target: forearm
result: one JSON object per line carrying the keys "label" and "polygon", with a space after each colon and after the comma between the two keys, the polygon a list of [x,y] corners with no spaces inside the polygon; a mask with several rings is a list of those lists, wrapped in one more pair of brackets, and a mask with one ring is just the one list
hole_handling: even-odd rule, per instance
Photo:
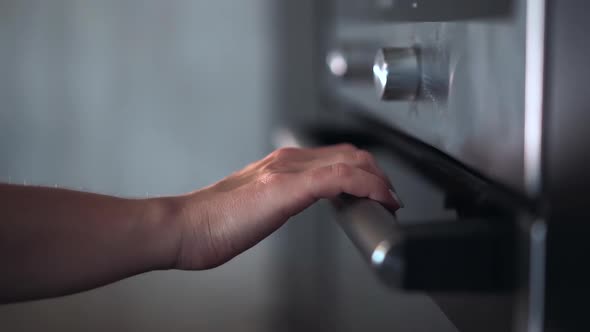
{"label": "forearm", "polygon": [[0,302],[6,302],[62,295],[106,284],[132,275],[157,269],[165,269],[173,267],[178,248],[180,232],[173,217],[175,208],[173,199],[168,198],[135,200],[52,188],[15,186],[0,184],[0,272]]}
{"label": "forearm", "polygon": [[347,144],[314,149],[281,149],[212,185],[189,194],[166,198],[136,200],[51,188],[14,186],[0,184],[0,303],[62,295],[92,288],[140,273],[160,269],[174,268],[192,270],[206,269],[221,265],[265,238],[289,219],[319,199],[335,197],[342,193],[376,200],[393,212],[401,206],[392,190],[390,182],[369,153]]}

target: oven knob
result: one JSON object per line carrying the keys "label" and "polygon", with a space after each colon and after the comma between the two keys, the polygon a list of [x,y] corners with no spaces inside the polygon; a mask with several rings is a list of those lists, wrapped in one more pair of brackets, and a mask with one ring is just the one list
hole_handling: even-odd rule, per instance
{"label": "oven knob", "polygon": [[373,73],[375,84],[379,97],[383,100],[415,100],[418,94],[420,82],[420,68],[418,59],[417,50],[413,48],[381,48],[378,52],[375,58],[373,69]]}
{"label": "oven knob", "polygon": [[337,49],[334,49],[327,54],[326,59],[326,64],[330,73],[337,78],[349,81],[363,81],[370,82],[373,76],[371,70],[374,60],[374,54],[376,47],[373,45],[366,45],[352,44],[350,45],[345,45]]}

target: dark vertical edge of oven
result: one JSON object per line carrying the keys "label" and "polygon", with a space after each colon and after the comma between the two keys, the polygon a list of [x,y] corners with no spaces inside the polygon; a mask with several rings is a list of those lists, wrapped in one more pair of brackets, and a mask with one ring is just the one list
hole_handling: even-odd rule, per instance
{"label": "dark vertical edge of oven", "polygon": [[589,89],[590,69],[588,62],[590,55],[590,21],[588,17],[590,2],[583,0],[548,0],[547,18],[546,62],[544,132],[544,157],[543,161],[544,207],[542,212],[547,218],[546,285],[545,322],[547,331],[559,330],[576,331],[588,330],[590,326],[586,311],[587,301],[590,296],[590,267],[586,262],[590,247],[590,208],[588,208],[590,199],[590,154],[588,146],[590,139],[590,93]]}

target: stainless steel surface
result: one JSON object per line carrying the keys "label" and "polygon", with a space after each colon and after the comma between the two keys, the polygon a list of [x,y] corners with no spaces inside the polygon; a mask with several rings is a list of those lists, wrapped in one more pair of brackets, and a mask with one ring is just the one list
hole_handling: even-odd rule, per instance
{"label": "stainless steel surface", "polygon": [[[369,86],[340,84],[331,86],[327,89],[338,98],[347,100],[377,119],[442,151],[491,179],[531,197],[538,197],[538,191],[526,190],[529,180],[525,181],[525,59],[540,54],[530,46],[527,56],[527,31],[538,31],[534,24],[538,19],[527,22],[527,0],[514,0],[502,15],[472,19],[435,22],[403,22],[382,20],[352,19],[353,13],[333,20],[327,38],[333,42],[345,43],[351,40],[378,43],[385,47],[405,47],[416,44],[421,51],[418,55],[421,71],[419,91],[416,100],[399,102],[384,103],[375,98],[373,88]],[[527,172],[539,167],[538,140],[528,139],[527,144]],[[532,122],[527,125],[529,138],[538,132],[538,126]],[[350,1],[338,0],[339,5],[345,7]],[[482,2],[472,2],[471,7],[478,5],[488,6]],[[372,4],[366,3],[367,10],[374,10]],[[434,7],[430,6],[432,14],[436,14]],[[425,4],[421,9],[426,10],[429,6]],[[533,3],[539,0],[529,0]]]}
{"label": "stainless steel surface", "polygon": [[[351,41],[368,41],[392,48],[414,45],[419,48],[418,61],[421,68],[420,87],[415,98],[409,101],[385,103],[376,100],[371,87],[361,84],[330,84],[325,91],[334,109],[361,112],[378,120],[391,132],[399,131],[429,145],[458,161],[475,173],[477,177],[514,196],[523,210],[514,214],[519,223],[517,234],[518,252],[516,256],[519,278],[517,287],[504,298],[503,328],[493,328],[502,331],[574,331],[589,330],[584,307],[590,295],[587,285],[590,272],[582,257],[589,249],[588,203],[590,178],[587,168],[590,154],[586,153],[588,93],[585,82],[590,75],[586,64],[590,48],[587,39],[588,21],[586,14],[590,6],[587,1],[533,0],[482,1],[390,0],[364,1],[334,0],[333,14],[326,39],[331,44]],[[458,295],[454,294],[441,306],[464,331],[480,331],[491,326],[483,322],[489,314],[469,315],[472,305],[456,303],[448,310]],[[489,213],[473,206],[473,211]],[[450,186],[445,191],[452,192],[456,187]],[[478,298],[476,304],[485,303]]]}
{"label": "stainless steel surface", "polygon": [[379,98],[383,100],[414,100],[419,92],[420,78],[421,74],[418,59],[417,50],[413,48],[382,48],[377,53],[373,67],[374,80]]}

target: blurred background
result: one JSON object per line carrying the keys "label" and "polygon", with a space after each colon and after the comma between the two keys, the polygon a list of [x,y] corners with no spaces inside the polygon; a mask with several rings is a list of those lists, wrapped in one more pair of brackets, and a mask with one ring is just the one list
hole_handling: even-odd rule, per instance
{"label": "blurred background", "polygon": [[[268,135],[273,106],[273,2],[265,0],[234,1],[84,0],[1,0],[0,9],[0,180],[4,182],[51,185],[133,197],[173,194],[191,191],[211,183],[263,156],[270,150]],[[273,269],[272,264],[273,241],[267,241],[222,267],[198,273],[162,272],[147,274],[93,291],[60,299],[0,307],[0,331],[130,330],[145,331],[178,330],[263,331],[272,298]]]}
{"label": "blurred background", "polygon": [[[291,118],[314,114],[314,1],[226,0],[207,1],[173,0],[0,0],[0,182],[57,186],[123,196],[139,197],[183,193],[210,184],[272,151],[272,129]],[[347,239],[323,214],[320,206],[304,213],[267,240],[223,266],[206,272],[158,272],[141,275],[95,290],[63,298],[0,306],[0,331],[162,331],[331,331],[354,331],[385,327],[407,331],[455,331],[448,321],[427,296],[393,294],[377,283]],[[316,234],[333,234],[333,240],[324,242]],[[338,247],[325,250],[323,243],[337,243]],[[341,253],[338,257],[329,255],[336,250]]]}

